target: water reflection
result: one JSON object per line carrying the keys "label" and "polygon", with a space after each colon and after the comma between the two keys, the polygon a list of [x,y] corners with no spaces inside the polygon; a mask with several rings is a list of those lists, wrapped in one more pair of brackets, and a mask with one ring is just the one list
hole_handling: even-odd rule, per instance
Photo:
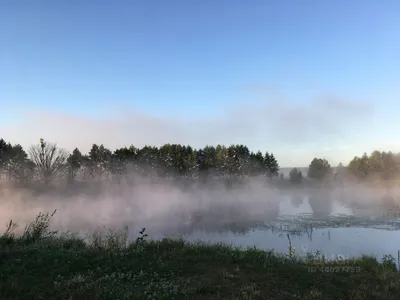
{"label": "water reflection", "polygon": [[293,207],[298,208],[299,208],[301,204],[302,205],[304,201],[304,197],[300,195],[297,194],[291,197],[291,203]]}
{"label": "water reflection", "polygon": [[[157,237],[178,235],[190,241],[200,240],[213,243],[221,242],[238,246],[254,246],[265,249],[273,249],[279,252],[287,253],[288,245],[288,234],[292,244],[297,250],[298,255],[319,251],[324,254],[329,255],[358,256],[362,254],[368,254],[380,256],[387,254],[397,255],[399,244],[395,242],[400,240],[400,219],[395,217],[389,218],[380,217],[376,214],[372,217],[364,217],[360,215],[338,215],[336,211],[344,211],[342,202],[334,201],[332,194],[319,189],[307,197],[294,195],[286,200],[266,202],[264,206],[259,204],[255,209],[243,207],[226,207],[214,208],[210,211],[199,211],[193,214],[189,221],[184,223],[176,223],[174,227],[158,229],[154,228]],[[280,215],[282,208],[289,205],[293,207],[292,212],[309,207],[309,213],[297,213],[293,215]],[[308,198],[308,202],[303,200]]]}
{"label": "water reflection", "polygon": [[200,240],[213,243],[221,242],[238,246],[254,246],[264,249],[273,249],[278,252],[287,253],[288,242],[287,235],[291,238],[292,245],[296,247],[298,255],[319,251],[327,255],[357,256],[362,254],[381,255],[388,254],[397,255],[398,243],[395,242],[400,240],[400,220],[369,219],[357,217],[330,217],[317,220],[313,215],[299,217],[298,219],[266,221],[239,221],[222,224],[215,222],[200,222],[175,231],[176,234],[190,241]]}
{"label": "water reflection", "polygon": [[352,211],[355,215],[362,216],[375,216],[379,217],[389,215],[398,215],[400,212],[400,208],[394,196],[388,193],[387,193],[382,196],[376,195],[371,193],[371,195],[363,195],[363,197],[357,196],[359,197],[354,197],[353,201],[351,201],[349,205]]}
{"label": "water reflection", "polygon": [[[334,198],[330,192],[320,189],[306,197],[299,195],[292,195],[290,198],[282,199],[278,201],[265,201],[252,207],[248,207],[244,205],[229,206],[225,205],[208,207],[208,209],[201,209],[185,213],[181,218],[174,217],[175,224],[171,225],[170,219],[159,223],[164,224],[160,230],[164,235],[168,235],[172,233],[188,235],[200,231],[206,233],[220,233],[229,232],[235,235],[247,235],[250,231],[261,230],[267,230],[276,235],[282,236],[288,233],[294,236],[299,236],[306,235],[311,241],[314,228],[341,227],[366,227],[381,226],[381,220],[376,220],[368,217],[378,218],[386,216],[374,207],[370,210],[371,214],[365,214],[365,207],[361,208],[354,203],[350,204],[350,207],[344,206],[343,202],[334,201]],[[386,224],[393,225],[390,220],[386,219],[382,221]],[[166,222],[170,228],[165,227]],[[387,211],[387,206],[383,209]],[[352,218],[357,216],[362,218]]]}
{"label": "water reflection", "polygon": [[320,189],[318,190],[317,190],[308,197],[308,202],[312,209],[313,213],[313,215],[317,218],[325,218],[330,216],[332,212],[333,206],[333,199],[332,199],[330,191]]}

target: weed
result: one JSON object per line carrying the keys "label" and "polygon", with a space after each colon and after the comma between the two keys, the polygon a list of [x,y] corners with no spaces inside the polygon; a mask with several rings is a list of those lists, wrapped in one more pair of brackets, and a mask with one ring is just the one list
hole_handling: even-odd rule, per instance
{"label": "weed", "polygon": [[142,228],[141,232],[140,230],[139,232],[140,236],[136,239],[137,242],[142,241],[144,241],[147,236],[148,238],[148,236],[145,232],[145,228]]}
{"label": "weed", "polygon": [[289,249],[289,254],[288,254],[290,258],[294,258],[295,256],[295,247],[292,246],[290,236],[288,233],[287,236],[289,242],[288,251]]}
{"label": "weed", "polygon": [[391,255],[384,255],[382,259],[382,266],[386,268],[391,268],[389,269],[397,270],[396,261],[395,263],[395,258]]}
{"label": "weed", "polygon": [[7,223],[6,228],[6,229],[2,236],[0,238],[0,245],[5,246],[10,246],[14,240],[15,239],[15,235],[14,230],[18,227],[16,226],[18,225],[11,220]]}
{"label": "weed", "polygon": [[26,226],[21,239],[24,242],[28,244],[36,242],[42,239],[54,237],[59,231],[51,231],[49,230],[52,217],[55,215],[56,211],[55,209],[52,214],[48,213],[44,214],[40,212],[37,216],[35,220]]}
{"label": "weed", "polygon": [[[289,254],[281,255],[271,251],[265,251],[253,248],[246,249],[236,248],[221,244],[189,243],[181,239],[146,240],[147,235],[144,228],[139,232],[140,236],[133,242],[127,243],[128,229],[106,231],[98,229],[91,235],[89,242],[73,234],[52,234],[48,227],[51,216],[43,214],[28,226],[23,236],[17,237],[13,235],[14,222],[10,222],[5,233],[0,237],[1,242],[7,239],[11,247],[0,247],[0,293],[2,299],[127,299],[326,299],[378,299],[397,300],[400,293],[400,274],[397,270],[392,256],[386,256],[380,263],[373,257],[364,256],[350,261],[361,272],[324,272],[315,267],[312,273],[308,268],[310,261],[320,256],[318,252],[314,254],[309,253],[305,259],[297,259],[289,237]],[[31,244],[39,240],[44,242]]]}
{"label": "weed", "polygon": [[123,250],[127,248],[128,242],[128,231],[129,231],[127,226],[126,226],[120,230],[111,229],[105,230],[98,228],[93,231],[91,235],[88,236],[89,248],[100,251],[105,250],[112,252],[118,252]]}

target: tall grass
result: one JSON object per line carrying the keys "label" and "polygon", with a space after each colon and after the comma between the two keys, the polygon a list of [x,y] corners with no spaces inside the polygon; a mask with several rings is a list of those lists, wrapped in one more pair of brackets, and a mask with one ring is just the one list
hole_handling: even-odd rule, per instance
{"label": "tall grass", "polygon": [[6,225],[6,229],[4,233],[0,236],[0,245],[4,244],[9,245],[13,243],[24,244],[30,244],[47,239],[56,237],[59,231],[54,231],[50,230],[50,224],[52,218],[56,212],[54,209],[53,213],[46,213],[44,214],[40,212],[36,217],[35,220],[25,226],[24,230],[21,236],[17,237],[15,233],[15,229],[19,226],[11,219]]}
{"label": "tall grass", "polygon": [[[128,241],[128,228],[124,226],[122,230],[98,228],[85,238],[81,238],[74,235],[51,230],[51,220],[56,211],[50,214],[39,214],[34,221],[27,225],[23,233],[17,236],[14,232],[18,225],[11,221],[7,223],[4,234],[0,236],[0,291],[1,299],[316,299],[350,299],[354,300],[375,299],[397,300],[400,293],[400,276],[393,257],[386,255],[380,263],[376,258],[364,256],[344,262],[323,261],[316,259],[316,255],[309,254],[306,258],[297,258],[288,235],[288,254],[281,255],[274,252],[250,248],[245,250],[221,244],[211,245],[203,243],[188,243],[181,239],[149,240],[144,228],[140,231],[137,240]],[[332,272],[340,265],[339,272]]]}

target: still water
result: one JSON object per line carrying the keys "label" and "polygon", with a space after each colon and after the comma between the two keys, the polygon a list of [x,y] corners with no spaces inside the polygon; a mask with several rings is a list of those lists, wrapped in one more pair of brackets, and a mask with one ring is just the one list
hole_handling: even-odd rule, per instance
{"label": "still water", "polygon": [[164,229],[163,233],[157,232],[150,232],[150,238],[161,238],[165,236],[178,236],[190,241],[200,241],[212,243],[221,243],[244,247],[256,247],[262,249],[272,249],[281,253],[288,253],[289,239],[297,255],[304,255],[318,251],[329,258],[338,257],[347,258],[364,254],[373,255],[380,259],[384,255],[389,254],[396,258],[400,247],[400,219],[395,217],[383,217],[377,210],[348,205],[343,202],[317,199],[318,201],[311,197],[297,197],[283,197],[276,205],[269,208],[269,214],[267,220],[260,219],[232,220],[218,223],[209,219],[203,219],[187,224],[181,223],[174,227]]}

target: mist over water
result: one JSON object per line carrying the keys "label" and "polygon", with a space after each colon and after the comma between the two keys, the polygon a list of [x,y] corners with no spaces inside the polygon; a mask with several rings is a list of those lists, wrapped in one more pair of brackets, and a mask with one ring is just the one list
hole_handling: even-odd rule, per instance
{"label": "mist over water", "polygon": [[[342,188],[279,188],[264,178],[254,178],[245,183],[229,188],[216,181],[204,184],[161,180],[156,181],[138,176],[133,183],[116,184],[101,182],[89,184],[76,183],[68,186],[42,190],[22,189],[3,185],[0,195],[0,220],[4,225],[11,219],[19,225],[19,231],[40,212],[51,212],[58,209],[52,221],[54,229],[77,232],[83,235],[99,227],[113,228],[117,229],[128,225],[130,239],[135,239],[140,229],[145,228],[150,238],[175,237],[182,237],[190,241],[222,242],[239,246],[253,246],[288,253],[288,233],[297,254],[301,255],[318,250],[327,255],[354,256],[364,254],[375,254],[379,256],[390,254],[397,256],[397,251],[400,247],[400,218],[383,218],[384,215],[397,209],[399,189],[395,188],[390,189],[368,188],[364,186],[357,186]],[[384,197],[389,193],[395,202],[385,202]]]}

